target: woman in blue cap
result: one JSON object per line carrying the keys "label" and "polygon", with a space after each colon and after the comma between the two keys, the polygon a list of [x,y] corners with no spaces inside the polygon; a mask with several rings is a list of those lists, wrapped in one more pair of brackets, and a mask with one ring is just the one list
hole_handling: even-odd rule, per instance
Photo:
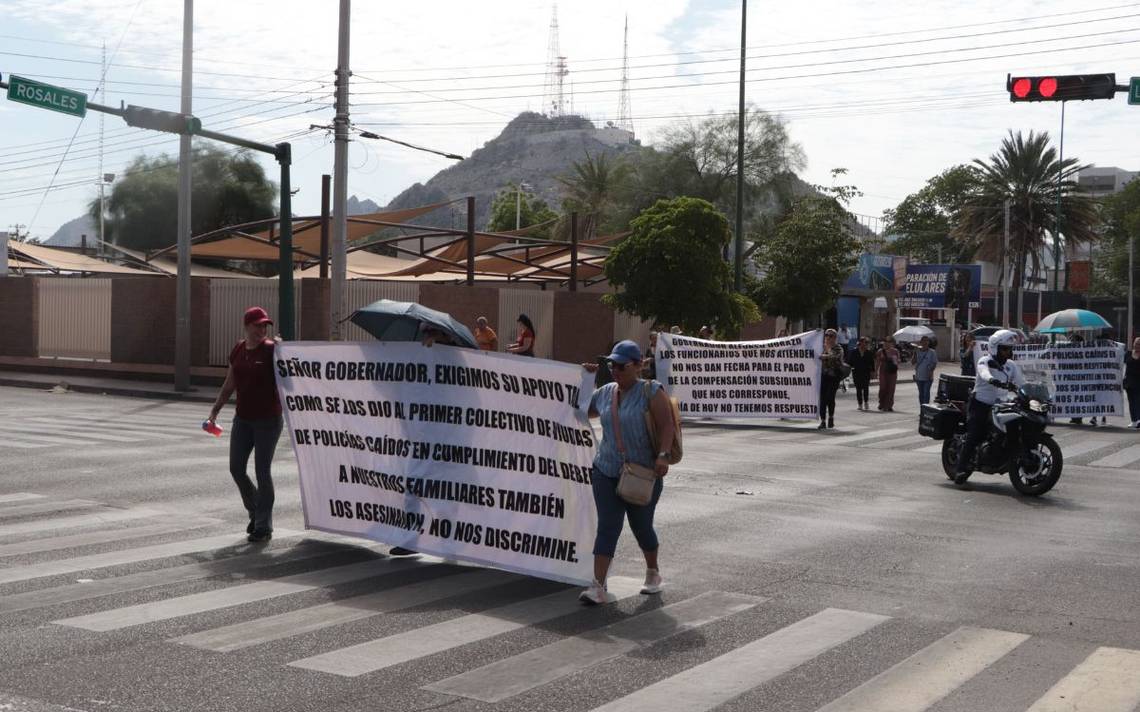
{"label": "woman in blue cap", "polygon": [[[614,381],[594,390],[589,409],[590,417],[600,417],[602,435],[593,464],[592,483],[598,521],[594,550],[594,579],[590,587],[582,592],[579,599],[590,605],[613,602],[606,589],[606,578],[623,525],[623,519],[627,518],[645,558],[647,570],[641,594],[658,594],[664,585],[658,568],[658,540],[653,525],[654,512],[662,490],[663,480],[669,469],[668,458],[674,436],[672,407],[660,382],[641,380],[642,351],[634,341],[625,340],[616,343],[607,359]],[[650,502],[645,505],[632,504],[622,499],[616,491],[624,462],[634,463],[654,470],[657,476]],[[646,410],[651,411],[657,429],[655,450],[645,417]],[[597,370],[597,364],[582,364],[590,372]]]}

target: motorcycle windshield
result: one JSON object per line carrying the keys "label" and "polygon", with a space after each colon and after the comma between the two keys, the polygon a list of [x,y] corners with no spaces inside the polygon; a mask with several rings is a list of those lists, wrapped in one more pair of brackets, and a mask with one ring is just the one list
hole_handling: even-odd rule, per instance
{"label": "motorcycle windshield", "polygon": [[1044,383],[1028,383],[1021,387],[1020,392],[1023,397],[1029,400],[1050,401],[1050,395],[1048,389]]}

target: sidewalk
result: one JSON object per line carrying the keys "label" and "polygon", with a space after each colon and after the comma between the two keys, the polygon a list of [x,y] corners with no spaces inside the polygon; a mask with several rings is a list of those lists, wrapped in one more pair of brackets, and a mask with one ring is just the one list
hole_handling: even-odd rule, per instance
{"label": "sidewalk", "polygon": [[75,376],[68,374],[51,374],[6,370],[0,370],[0,386],[18,387],[42,390],[48,390],[58,387],[72,392],[208,403],[213,402],[218,392],[218,386],[196,385],[188,392],[175,391],[172,382],[134,380],[125,378],[82,376]]}

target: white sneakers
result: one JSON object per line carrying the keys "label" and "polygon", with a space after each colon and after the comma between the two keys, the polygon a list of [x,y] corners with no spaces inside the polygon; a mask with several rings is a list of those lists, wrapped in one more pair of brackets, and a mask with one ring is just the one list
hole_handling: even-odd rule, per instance
{"label": "white sneakers", "polygon": [[[599,582],[595,579],[590,586],[583,590],[578,597],[581,602],[588,605],[599,605],[616,602],[616,598],[608,592],[604,582]],[[664,585],[660,572],[656,569],[647,569],[644,583],[639,592],[644,595],[653,595],[658,594],[663,590]]]}
{"label": "white sneakers", "polygon": [[657,569],[647,569],[646,574],[645,581],[640,591],[642,595],[652,595],[660,593],[664,586],[661,575]]}
{"label": "white sneakers", "polygon": [[615,600],[608,592],[604,583],[599,582],[595,579],[589,587],[582,591],[578,599],[583,603],[589,605],[599,605],[613,602]]}

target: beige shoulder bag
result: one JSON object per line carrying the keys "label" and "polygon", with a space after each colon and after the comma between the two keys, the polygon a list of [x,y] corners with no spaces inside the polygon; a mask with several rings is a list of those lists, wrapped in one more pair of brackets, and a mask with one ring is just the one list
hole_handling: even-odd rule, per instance
{"label": "beige shoulder bag", "polygon": [[618,496],[628,503],[640,506],[644,506],[650,503],[657,477],[653,469],[627,460],[621,433],[619,415],[621,396],[620,386],[615,386],[615,392],[611,407],[612,423],[616,446],[622,462],[617,490]]}

